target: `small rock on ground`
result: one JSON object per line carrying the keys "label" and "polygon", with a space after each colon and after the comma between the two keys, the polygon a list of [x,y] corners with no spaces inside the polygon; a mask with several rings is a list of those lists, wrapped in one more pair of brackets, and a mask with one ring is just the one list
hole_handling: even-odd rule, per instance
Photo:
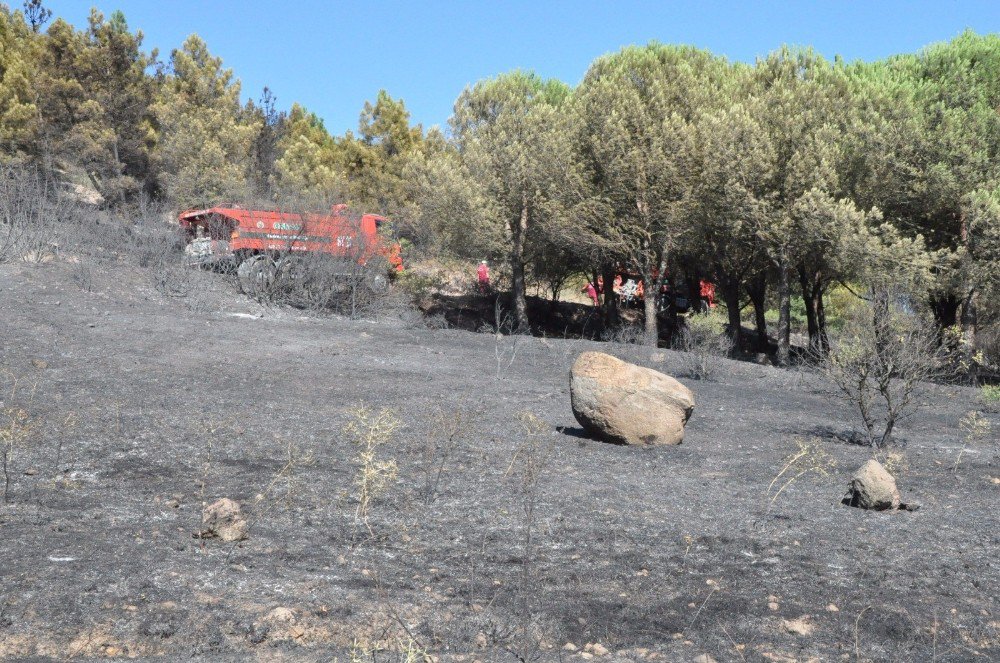
{"label": "small rock on ground", "polygon": [[896,509],[900,507],[900,495],[895,480],[878,461],[871,459],[858,469],[853,475],[843,502],[850,506],[873,510],[881,510]]}
{"label": "small rock on ground", "polygon": [[248,527],[247,521],[243,518],[239,504],[233,500],[226,498],[222,498],[204,508],[203,514],[201,536],[203,538],[210,538],[217,537],[223,541],[230,542],[242,540],[247,537]]}
{"label": "small rock on ground", "polygon": [[810,621],[809,615],[804,615],[793,620],[783,620],[782,625],[785,630],[796,635],[804,636],[808,636],[814,631],[815,627]]}

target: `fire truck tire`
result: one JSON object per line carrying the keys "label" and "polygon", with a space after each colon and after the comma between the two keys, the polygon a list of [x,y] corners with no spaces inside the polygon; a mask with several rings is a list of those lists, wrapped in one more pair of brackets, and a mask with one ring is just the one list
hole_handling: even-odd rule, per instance
{"label": "fire truck tire", "polygon": [[297,256],[283,256],[275,262],[275,281],[287,285],[302,277],[302,260]]}
{"label": "fire truck tire", "polygon": [[275,263],[266,255],[257,255],[249,258],[241,263],[237,271],[240,286],[244,293],[255,297],[265,295],[274,281],[275,275]]}
{"label": "fire truck tire", "polygon": [[370,259],[365,266],[365,286],[372,292],[378,294],[385,293],[390,288],[389,271],[389,264],[387,260],[381,257]]}

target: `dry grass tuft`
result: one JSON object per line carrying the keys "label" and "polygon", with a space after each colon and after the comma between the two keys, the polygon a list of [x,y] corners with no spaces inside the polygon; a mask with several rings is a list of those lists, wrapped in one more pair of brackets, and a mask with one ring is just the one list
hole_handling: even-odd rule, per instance
{"label": "dry grass tuft", "polygon": [[357,502],[356,519],[368,526],[368,518],[374,501],[386,493],[389,487],[398,475],[398,466],[394,460],[381,458],[381,448],[391,442],[402,427],[402,423],[391,409],[383,408],[376,413],[366,406],[355,407],[350,413],[351,420],[344,426],[344,432],[358,449],[355,459],[357,466],[357,473],[354,480]]}
{"label": "dry grass tuft", "polygon": [[963,454],[968,450],[968,446],[978,444],[985,440],[989,439],[992,430],[990,421],[982,416],[978,411],[973,410],[966,413],[959,422],[959,428],[964,434],[964,446],[960,451],[953,467],[953,473],[957,473]]}
{"label": "dry grass tuft", "polygon": [[769,504],[773,504],[780,494],[803,476],[812,472],[822,476],[827,476],[836,466],[836,460],[822,448],[822,441],[817,438],[806,440],[797,438],[795,442],[798,448],[784,459],[783,467],[772,480],[765,493],[770,496]]}

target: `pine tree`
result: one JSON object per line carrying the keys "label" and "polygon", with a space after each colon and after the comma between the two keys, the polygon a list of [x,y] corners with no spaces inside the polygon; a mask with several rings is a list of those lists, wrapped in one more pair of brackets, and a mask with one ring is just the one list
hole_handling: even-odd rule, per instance
{"label": "pine tree", "polygon": [[552,213],[552,204],[571,163],[567,125],[569,88],[558,81],[544,80],[532,73],[514,71],[479,83],[465,90],[456,102],[452,127],[468,171],[481,188],[492,222],[506,229],[508,242],[507,261],[511,272],[514,323],[519,331],[527,331],[530,327],[527,310],[526,289],[526,269],[532,259],[533,242]]}
{"label": "pine tree", "polygon": [[282,135],[276,147],[281,156],[276,160],[275,168],[280,191],[285,195],[306,194],[334,200],[343,197],[346,181],[341,162],[340,149],[319,118],[299,105],[294,103],[291,110],[283,124]]}
{"label": "pine tree", "polygon": [[645,285],[645,335],[647,344],[656,345],[659,335],[657,313],[661,288],[672,260],[692,231],[693,186],[697,180],[697,157],[696,124],[699,117],[716,103],[715,96],[727,77],[726,62],[702,50],[654,44],[643,47],[631,47],[601,58],[592,65],[578,91],[577,105],[583,134],[583,157],[597,187],[596,195],[603,204],[592,208],[597,217],[590,220],[597,234],[616,247],[628,266],[639,271]]}
{"label": "pine tree", "polygon": [[4,153],[8,155],[24,155],[33,149],[38,125],[37,108],[34,102],[34,82],[37,58],[31,30],[24,21],[20,13],[12,13],[6,7],[0,6],[0,141]]}
{"label": "pine tree", "polygon": [[156,63],[156,54],[142,52],[142,32],[130,33],[124,15],[116,11],[108,21],[98,10],[92,10],[87,31],[78,32],[62,19],[56,20],[41,41],[42,65],[37,85],[42,125],[38,153],[57,160],[63,169],[81,168],[108,202],[117,202],[130,198],[142,190],[152,193],[155,183],[154,176],[150,169],[150,153],[155,140],[154,124],[150,109],[156,90],[156,82],[145,70]]}
{"label": "pine tree", "polygon": [[366,101],[359,117],[358,135],[349,132],[338,142],[350,184],[351,199],[359,204],[384,214],[396,215],[410,202],[406,196],[406,184],[403,180],[403,172],[410,160],[426,149],[434,149],[434,142],[426,142],[422,126],[410,124],[410,115],[402,99],[394,99],[384,90],[380,90],[374,104]]}
{"label": "pine tree", "polygon": [[204,41],[196,35],[190,35],[181,49],[174,50],[171,56],[171,72],[166,77],[154,110],[160,129],[160,139],[156,152],[162,167],[161,179],[168,199],[179,206],[202,205],[245,197],[248,193],[247,171],[253,141],[259,130],[254,121],[243,116],[240,103],[240,82],[234,78],[232,70],[223,69],[221,59],[211,55]]}

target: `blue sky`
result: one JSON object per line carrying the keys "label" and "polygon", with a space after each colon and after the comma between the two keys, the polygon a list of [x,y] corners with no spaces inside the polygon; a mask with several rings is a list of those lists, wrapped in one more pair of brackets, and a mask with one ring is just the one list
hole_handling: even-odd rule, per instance
{"label": "blue sky", "polygon": [[[270,86],[285,109],[296,100],[322,117],[331,133],[356,128],[361,106],[383,88],[404,99],[416,123],[445,125],[460,90],[477,80],[520,67],[576,85],[594,58],[625,45],[653,41],[693,44],[736,60],[751,61],[783,44],[811,45],[827,56],[839,54],[848,59],[875,59],[951,38],[968,27],[980,33],[1000,31],[1000,3],[996,0],[910,0],[742,2],[716,0],[643,2],[512,0],[441,2],[295,0],[45,0],[56,15],[83,27],[91,5],[108,14],[115,9],[123,10],[131,28],[144,31],[147,47],[159,47],[163,60],[192,32],[198,32],[243,82],[244,97],[258,98],[263,85]],[[20,7],[20,0],[7,0],[11,6]]]}

